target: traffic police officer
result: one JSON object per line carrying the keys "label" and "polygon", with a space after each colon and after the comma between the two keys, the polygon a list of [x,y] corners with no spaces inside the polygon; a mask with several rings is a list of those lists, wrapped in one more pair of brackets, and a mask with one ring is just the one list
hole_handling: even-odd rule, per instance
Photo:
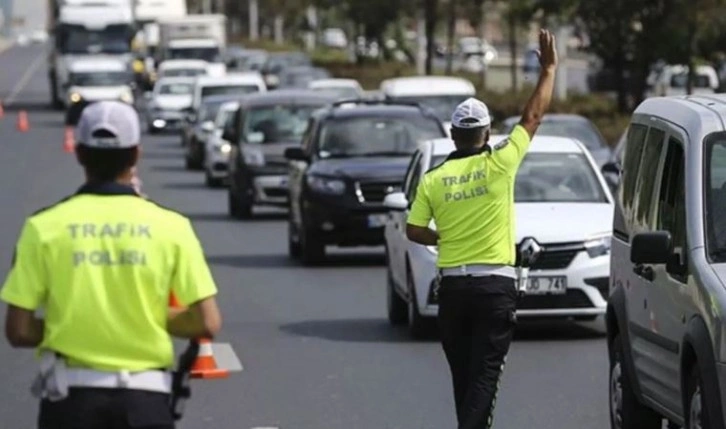
{"label": "traffic police officer", "polygon": [[[524,110],[521,121],[506,139],[492,147],[488,145],[491,121],[486,104],[472,98],[459,105],[453,114],[451,132],[456,149],[443,164],[425,174],[418,187],[408,220],[407,235],[410,240],[428,246],[437,245],[439,249],[438,266],[440,271],[439,300],[439,323],[444,350],[451,370],[459,429],[481,429],[490,427],[501,373],[513,334],[518,293],[515,286],[514,184],[517,171],[552,97],[557,59],[554,36],[544,29],[539,35],[541,72],[535,91]],[[428,228],[433,219],[438,231]]]}
{"label": "traffic police officer", "polygon": [[[139,158],[140,126],[137,113],[130,106],[116,102],[98,102],[85,108],[76,131],[76,155],[86,174],[86,183],[73,195],[30,216],[23,226],[10,271],[0,295],[7,304],[6,336],[13,347],[38,347],[41,358],[40,373],[33,386],[33,393],[42,398],[38,423],[39,429],[166,429],[174,427],[170,403],[171,375],[169,371],[173,366],[173,348],[171,336],[186,338],[211,337],[220,330],[221,320],[215,298],[217,290],[198,240],[187,218],[139,196],[131,186],[132,170]],[[167,308],[172,291],[186,310],[174,310]],[[35,313],[44,310],[44,319],[38,318]]]}

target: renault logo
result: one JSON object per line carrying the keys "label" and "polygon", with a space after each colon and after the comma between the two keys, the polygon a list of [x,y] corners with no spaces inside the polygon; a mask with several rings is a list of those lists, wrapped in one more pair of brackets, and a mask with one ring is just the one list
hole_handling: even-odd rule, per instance
{"label": "renault logo", "polygon": [[389,194],[395,191],[395,190],[394,186],[389,186],[385,189],[385,193],[388,194]]}
{"label": "renault logo", "polygon": [[530,264],[534,263],[543,250],[542,246],[532,237],[525,237],[519,246],[519,251],[523,262]]}

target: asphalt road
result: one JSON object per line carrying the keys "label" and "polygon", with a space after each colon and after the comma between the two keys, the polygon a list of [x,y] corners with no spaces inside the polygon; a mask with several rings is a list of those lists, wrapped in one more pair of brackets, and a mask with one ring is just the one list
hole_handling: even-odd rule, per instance
{"label": "asphalt road", "polygon": [[[258,427],[277,427],[285,429],[438,429],[455,427],[451,389],[444,354],[435,339],[418,342],[410,340],[405,330],[388,327],[385,317],[384,267],[381,250],[335,252],[333,261],[327,266],[312,269],[299,266],[286,258],[286,227],[280,214],[269,213],[246,223],[227,219],[225,191],[204,189],[202,173],[185,172],[177,136],[146,138],[140,169],[146,192],[153,198],[186,214],[193,220],[218,283],[225,324],[219,341],[232,343],[246,370],[226,380],[197,382],[181,429],[246,429]],[[592,429],[607,428],[607,361],[601,321],[586,325],[541,323],[522,323],[512,347],[496,411],[495,428]],[[42,47],[11,48],[0,56],[0,98],[15,95],[0,123],[0,241],[0,266],[8,268],[20,226],[28,214],[73,192],[83,179],[73,156],[62,152],[62,113],[46,110],[48,98]],[[33,352],[12,350],[0,340],[0,428],[33,429],[38,406],[28,391],[34,369]],[[31,127],[27,134],[15,131],[16,109],[27,109]]]}

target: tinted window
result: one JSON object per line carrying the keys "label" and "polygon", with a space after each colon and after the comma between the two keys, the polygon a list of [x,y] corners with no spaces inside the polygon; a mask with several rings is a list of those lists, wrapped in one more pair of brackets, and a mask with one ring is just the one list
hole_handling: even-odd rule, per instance
{"label": "tinted window", "polygon": [[169,69],[171,70],[166,70],[162,72],[162,77],[194,77],[203,75],[207,74],[205,69]]}
{"label": "tinted window", "polygon": [[127,85],[133,81],[133,74],[126,72],[93,72],[89,73],[73,73],[70,78],[71,85],[78,86],[112,86]]}
{"label": "tinted window", "polygon": [[706,181],[704,188],[707,207],[706,214],[708,252],[716,262],[726,262],[726,134],[720,133],[706,138]]}
{"label": "tinted window", "polygon": [[256,85],[230,85],[228,86],[206,86],[202,88],[201,94],[202,98],[210,96],[221,95],[241,95],[258,92],[260,88]]}
{"label": "tinted window", "polygon": [[421,141],[445,137],[439,123],[434,119],[419,116],[415,117],[370,117],[336,118],[327,121],[322,128],[318,149],[321,157],[336,157],[390,155],[410,155],[415,151],[417,146]]}
{"label": "tinted window", "polygon": [[[671,87],[676,88],[687,88],[688,74],[684,73],[672,76],[671,81]],[[700,74],[696,74],[694,77],[693,88],[710,88],[710,78],[706,75]]]}
{"label": "tinted window", "polygon": [[461,95],[447,96],[428,96],[406,97],[395,97],[394,100],[409,103],[417,103],[432,110],[435,115],[443,122],[447,122],[451,120],[451,116],[457,105],[466,100],[470,96]]}
{"label": "tinted window", "polygon": [[164,95],[187,95],[191,94],[193,90],[193,84],[173,83],[175,84],[162,84],[159,90],[159,94]]}
{"label": "tinted window", "polygon": [[211,62],[218,62],[220,59],[219,49],[214,47],[208,48],[170,48],[168,51],[168,59],[196,59]]}
{"label": "tinted window", "polygon": [[218,113],[221,106],[225,102],[219,101],[220,102],[206,103],[202,106],[199,117],[200,122],[211,121],[215,121]]}
{"label": "tinted window", "polygon": [[636,211],[634,221],[642,227],[650,227],[650,210],[652,206],[654,185],[656,180],[660,157],[662,151],[665,134],[663,131],[654,128],[650,128],[645,144],[643,155],[639,168],[636,190]]}
{"label": "tinted window", "polygon": [[419,180],[415,177],[420,174],[421,166],[421,152],[417,151],[412,158],[412,159],[407,171],[404,182],[404,191],[408,200],[412,202],[414,200],[416,191],[415,188]]}
{"label": "tinted window", "polygon": [[682,145],[674,138],[670,138],[666,158],[664,165],[659,197],[657,229],[671,232],[675,248],[684,248],[686,243],[685,224],[685,163]]}
{"label": "tinted window", "polygon": [[515,202],[550,202],[575,202],[590,203],[607,202],[607,198],[595,172],[585,156],[581,154],[530,153],[524,159],[517,173],[515,184]]}
{"label": "tinted window", "polygon": [[634,194],[638,170],[642,156],[642,152],[644,145],[647,132],[647,127],[639,124],[632,124],[628,131],[626,146],[623,157],[621,197],[622,207],[626,212],[632,208]]}
{"label": "tinted window", "polygon": [[261,133],[262,143],[291,142],[297,142],[301,141],[307,128],[308,122],[314,111],[321,106],[302,106],[280,105],[256,108],[246,111],[243,129],[243,135],[249,135],[253,133]]}
{"label": "tinted window", "polygon": [[589,121],[561,119],[563,120],[547,120],[541,123],[537,130],[537,135],[542,135],[573,138],[581,142],[589,149],[599,149],[608,146],[595,127]]}

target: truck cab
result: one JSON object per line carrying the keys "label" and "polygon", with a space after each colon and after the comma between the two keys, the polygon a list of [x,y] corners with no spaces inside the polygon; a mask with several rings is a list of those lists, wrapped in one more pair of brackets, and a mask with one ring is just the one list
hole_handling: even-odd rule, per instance
{"label": "truck cab", "polygon": [[115,57],[130,64],[133,59],[132,42],[136,32],[132,6],[130,0],[52,0],[52,13],[50,17],[49,30],[53,37],[53,44],[50,54],[48,72],[52,104],[56,107],[64,107],[62,92],[68,82],[69,66],[78,59],[90,56],[103,55]]}
{"label": "truck cab", "polygon": [[[224,54],[226,47],[226,15],[188,15],[182,18],[171,18],[160,21],[159,26],[159,47],[157,51],[156,61],[157,65],[167,60],[194,59],[203,60],[209,63],[212,68],[222,73],[227,70],[224,61]],[[211,74],[217,74],[213,69]]]}

